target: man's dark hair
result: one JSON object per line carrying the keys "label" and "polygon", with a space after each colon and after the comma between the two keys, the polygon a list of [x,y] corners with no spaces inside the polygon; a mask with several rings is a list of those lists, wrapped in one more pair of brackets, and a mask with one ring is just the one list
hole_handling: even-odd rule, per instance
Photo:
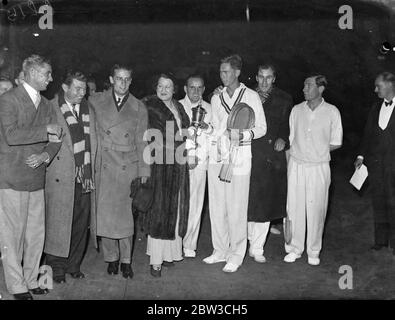
{"label": "man's dark hair", "polygon": [[118,70],[122,69],[125,70],[129,71],[131,73],[131,77],[133,74],[133,70],[131,66],[126,64],[115,64],[111,69],[111,74],[109,75],[113,76],[115,75],[115,71]]}
{"label": "man's dark hair", "polygon": [[74,79],[83,82],[87,83],[87,77],[80,71],[75,70],[71,70],[67,72],[62,82],[68,86],[70,86],[71,85]]}
{"label": "man's dark hair", "polygon": [[312,74],[307,77],[308,78],[315,78],[315,80],[317,87],[324,86],[325,88],[326,89],[328,85],[328,82],[325,76],[320,74]]}
{"label": "man's dark hair", "polygon": [[185,83],[187,86],[190,79],[200,79],[202,82],[204,87],[205,83],[203,76],[199,74],[192,74],[188,76]]}
{"label": "man's dark hair", "polygon": [[259,65],[258,68],[258,73],[261,70],[266,70],[271,69],[273,71],[273,75],[276,76],[276,68],[273,64],[269,63],[266,63],[266,64]]}
{"label": "man's dark hair", "polygon": [[383,72],[381,73],[376,77],[379,78],[381,77],[383,81],[392,83],[392,84],[395,90],[395,75],[393,73],[389,72]]}
{"label": "man's dark hair", "polygon": [[236,70],[242,70],[242,59],[239,55],[235,54],[226,57],[222,59],[221,60],[221,64],[224,63],[229,63],[232,68]]}

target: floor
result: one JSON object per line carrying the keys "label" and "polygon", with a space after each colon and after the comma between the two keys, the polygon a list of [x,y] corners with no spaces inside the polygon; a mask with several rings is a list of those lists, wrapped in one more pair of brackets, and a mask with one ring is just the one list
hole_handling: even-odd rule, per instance
{"label": "floor", "polygon": [[[121,275],[111,276],[106,273],[106,265],[103,261],[102,253],[97,251],[91,243],[81,269],[86,275],[86,279],[76,280],[68,277],[66,284],[55,284],[48,295],[34,297],[39,300],[75,300],[98,299],[122,300],[135,299],[144,300],[167,299],[187,300],[212,299],[247,300],[258,299],[395,299],[395,257],[388,248],[378,252],[368,250],[372,244],[373,226],[371,208],[367,196],[361,197],[348,182],[352,172],[352,167],[335,167],[332,171],[332,182],[330,204],[326,224],[320,266],[308,266],[306,255],[292,264],[283,263],[284,252],[282,235],[270,235],[265,248],[266,263],[259,264],[247,255],[241,268],[234,275],[222,272],[223,263],[208,266],[202,262],[203,258],[211,254],[210,224],[207,209],[204,213],[201,232],[199,240],[197,257],[193,259],[185,259],[171,268],[163,268],[162,278],[153,278],[149,272],[149,259],[145,253],[146,239],[142,233],[137,235],[133,257],[134,278],[126,280]],[[4,300],[13,299],[6,291],[2,266],[0,266],[0,294]],[[347,273],[343,274],[345,268]]]}

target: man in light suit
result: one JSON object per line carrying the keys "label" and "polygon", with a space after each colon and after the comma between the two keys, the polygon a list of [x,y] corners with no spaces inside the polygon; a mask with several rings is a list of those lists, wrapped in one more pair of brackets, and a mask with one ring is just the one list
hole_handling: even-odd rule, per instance
{"label": "man in light suit", "polygon": [[96,183],[97,205],[96,215],[91,223],[91,232],[102,237],[102,243],[104,259],[108,264],[107,273],[117,275],[120,261],[123,278],[133,278],[133,272],[131,265],[131,254],[134,230],[134,224],[131,206],[130,189],[131,181],[140,176],[144,184],[150,174],[149,164],[144,162],[143,153],[147,144],[143,139],[147,126],[148,119],[146,106],[128,91],[132,80],[132,69],[125,65],[114,65],[110,77],[112,88],[102,93],[97,93],[89,98],[96,113],[97,125],[97,130],[99,145],[96,169]]}
{"label": "man in light suit", "polygon": [[383,72],[376,77],[375,84],[375,91],[379,99],[373,105],[368,116],[367,121],[355,165],[358,169],[364,162],[368,168],[374,217],[374,241],[373,250],[379,250],[390,245],[395,255],[395,168],[394,164],[395,154],[395,117],[393,111],[395,104],[395,75],[388,72]]}
{"label": "man in light suit", "polygon": [[70,71],[63,80],[62,90],[56,98],[51,101],[58,122],[62,127],[64,135],[63,142],[59,151],[47,167],[45,190],[46,208],[46,235],[44,251],[46,255],[46,263],[52,267],[54,281],[58,283],[66,282],[65,273],[70,274],[72,278],[82,279],[84,275],[80,270],[80,268],[88,240],[88,232],[90,212],[95,210],[94,175],[93,166],[95,162],[97,147],[95,124],[95,114],[90,104],[84,97],[86,92],[87,82],[85,75],[77,71]]}
{"label": "man in light suit", "polygon": [[190,200],[187,232],[183,239],[183,249],[185,257],[194,258],[196,254],[197,243],[200,226],[202,209],[204,200],[207,173],[208,157],[208,153],[210,145],[210,133],[214,130],[210,124],[211,120],[211,105],[201,99],[205,89],[203,77],[199,75],[191,75],[187,80],[184,89],[186,95],[183,99],[179,101],[183,106],[190,120],[192,120],[192,109],[196,107],[200,104],[206,112],[202,126],[198,129],[196,143],[197,141],[196,155],[198,159],[197,166],[189,171],[190,179]]}
{"label": "man in light suit", "polygon": [[40,288],[38,284],[39,264],[43,249],[45,235],[44,214],[44,196],[45,168],[49,161],[54,155],[49,146],[53,143],[60,143],[61,129],[56,123],[56,117],[48,100],[40,95],[40,91],[44,91],[52,80],[52,68],[48,61],[37,55],[32,55],[23,61],[23,68],[25,80],[23,84],[7,92],[0,97],[0,120],[1,128],[0,151],[0,241],[5,279],[8,291],[14,295],[15,299],[26,300],[33,299],[30,293],[37,294],[48,294],[48,288]]}

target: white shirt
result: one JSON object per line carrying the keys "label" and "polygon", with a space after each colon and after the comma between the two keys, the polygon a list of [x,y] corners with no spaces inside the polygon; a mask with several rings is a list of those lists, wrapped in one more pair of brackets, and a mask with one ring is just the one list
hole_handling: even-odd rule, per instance
{"label": "white shirt", "polygon": [[41,99],[40,92],[35,89],[27,83],[25,82],[23,82],[23,85],[31,99],[36,109],[37,109]]}
{"label": "white shirt", "polygon": [[336,107],[324,101],[324,98],[320,105],[312,111],[306,101],[297,105],[292,109],[289,121],[290,127],[290,154],[293,158],[302,162],[315,163],[330,162],[330,145],[341,146],[343,133],[340,113]]}
{"label": "white shirt", "polygon": [[[80,104],[75,104],[75,111],[77,116],[79,116],[80,108]],[[74,114],[74,110],[73,109],[72,104],[65,99],[67,105],[72,113]]]}
{"label": "white shirt", "polygon": [[379,118],[378,123],[379,127],[383,130],[385,130],[391,117],[395,104],[395,96],[392,100],[392,105],[388,106],[385,105],[385,102],[389,102],[391,101],[384,100],[381,106],[381,108],[379,114]]}

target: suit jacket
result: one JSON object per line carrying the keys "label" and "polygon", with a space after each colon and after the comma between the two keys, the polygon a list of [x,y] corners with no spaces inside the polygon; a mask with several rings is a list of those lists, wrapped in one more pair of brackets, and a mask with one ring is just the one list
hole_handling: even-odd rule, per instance
{"label": "suit jacket", "polygon": [[131,183],[135,178],[150,175],[150,165],[144,161],[143,154],[147,144],[143,137],[147,127],[148,117],[145,105],[130,93],[122,108],[118,113],[113,96],[112,89],[90,97],[90,101],[96,113],[97,132],[99,143],[96,165],[96,181],[97,211],[91,225],[91,231],[100,236],[111,238],[124,238],[133,235],[134,225],[131,207],[130,189]]}
{"label": "suit jacket", "polygon": [[19,191],[35,191],[44,188],[45,172],[45,163],[37,168],[30,168],[25,162],[28,157],[33,154],[39,154],[45,151],[52,157],[54,156],[52,149],[47,147],[54,143],[48,143],[48,137],[46,128],[47,124],[56,124],[56,116],[52,109],[48,100],[42,96],[37,110],[25,88],[21,85],[0,96],[0,122],[1,126],[0,141],[0,189],[11,189]]}
{"label": "suit jacket", "polygon": [[374,103],[369,113],[365,127],[363,137],[360,144],[358,155],[362,155],[364,158],[364,162],[368,168],[373,169],[378,165],[378,156],[382,161],[382,163],[386,169],[392,172],[395,172],[395,166],[394,162],[395,156],[395,111],[393,112],[385,130],[387,134],[388,139],[385,140],[385,148],[381,148],[385,151],[378,155],[377,152],[377,139],[378,122],[380,110],[383,100],[381,99]]}
{"label": "suit jacket", "polygon": [[[62,143],[57,153],[53,158],[47,168],[45,189],[46,211],[46,235],[44,251],[49,254],[62,257],[68,257],[70,248],[73,215],[75,180],[75,160],[69,127],[60,109],[58,98],[51,100],[52,106],[57,118],[57,123],[62,127],[64,135]],[[95,113],[91,105],[88,102],[90,124],[89,128],[91,151],[92,176],[93,174],[97,151],[97,140],[95,126],[96,121],[95,117]],[[95,213],[95,192],[91,191],[91,213]]]}

